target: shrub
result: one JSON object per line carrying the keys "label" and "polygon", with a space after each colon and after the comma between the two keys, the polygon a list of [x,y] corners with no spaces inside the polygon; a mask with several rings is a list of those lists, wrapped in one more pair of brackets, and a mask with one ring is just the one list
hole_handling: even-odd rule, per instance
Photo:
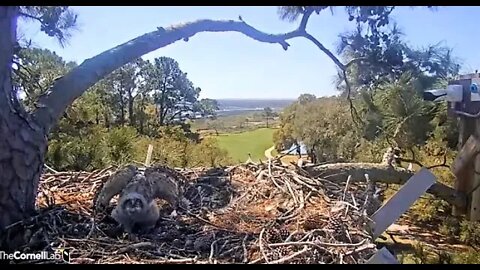
{"label": "shrub", "polygon": [[196,145],[192,153],[192,162],[194,167],[197,164],[203,166],[215,167],[230,164],[233,162],[228,156],[228,152],[220,148],[216,139],[212,138],[204,138],[200,143]]}
{"label": "shrub", "polygon": [[90,133],[81,137],[63,134],[54,139],[51,139],[49,143],[49,147],[46,158],[46,163],[58,170],[90,170],[101,167],[104,167],[107,161],[106,148],[104,140],[105,135],[102,129],[93,129]]}
{"label": "shrub", "polygon": [[119,127],[113,129],[108,132],[105,138],[108,149],[108,157],[110,162],[117,165],[128,163],[132,161],[134,150],[134,144],[136,139],[138,135],[135,129],[130,127]]}
{"label": "shrub", "polygon": [[480,225],[478,222],[465,220],[461,222],[460,227],[460,240],[466,244],[474,246],[476,246],[480,244]]}

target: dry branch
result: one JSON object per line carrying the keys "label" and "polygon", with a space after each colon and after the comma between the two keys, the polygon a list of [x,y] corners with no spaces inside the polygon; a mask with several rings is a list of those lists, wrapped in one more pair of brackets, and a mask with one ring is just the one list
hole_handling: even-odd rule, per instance
{"label": "dry branch", "polygon": [[[347,181],[347,177],[350,175],[353,181],[365,181],[364,175],[368,174],[371,181],[384,183],[401,185],[407,182],[409,178],[413,176],[413,173],[405,169],[377,163],[336,163],[332,164],[326,164],[308,168],[309,173],[316,177],[321,177],[336,182],[342,182]],[[453,205],[460,207],[465,207],[466,203],[466,196],[452,188],[440,183],[435,183],[427,192],[439,198],[444,200]]]}

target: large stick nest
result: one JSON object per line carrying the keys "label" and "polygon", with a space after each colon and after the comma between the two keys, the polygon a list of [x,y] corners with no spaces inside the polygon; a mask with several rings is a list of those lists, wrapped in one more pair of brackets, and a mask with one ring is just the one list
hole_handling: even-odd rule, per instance
{"label": "large stick nest", "polygon": [[195,203],[190,213],[171,214],[173,210],[167,203],[160,201],[161,217],[152,233],[133,237],[124,233],[115,221],[107,215],[94,213],[92,202],[97,190],[116,171],[112,168],[91,172],[72,172],[46,173],[42,175],[38,200],[39,212],[31,218],[9,226],[1,240],[6,248],[14,243],[22,243],[20,248],[14,248],[25,252],[52,251],[58,248],[70,248],[72,263],[322,263],[365,263],[377,250],[368,227],[368,216],[379,206],[372,199],[371,189],[364,185],[347,182],[340,185],[321,178],[314,178],[305,171],[272,164],[246,165],[214,169],[199,168],[195,169],[177,170],[189,179],[189,185],[185,197]]}

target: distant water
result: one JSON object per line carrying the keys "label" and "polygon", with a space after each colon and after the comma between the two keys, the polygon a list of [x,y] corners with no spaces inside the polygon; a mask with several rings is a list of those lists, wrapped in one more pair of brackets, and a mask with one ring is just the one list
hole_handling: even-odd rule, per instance
{"label": "distant water", "polygon": [[220,115],[225,114],[229,114],[237,112],[248,112],[263,111],[265,107],[270,107],[275,111],[279,111],[286,107],[295,101],[294,99],[270,99],[272,100],[266,99],[218,99],[219,107],[220,109],[216,112]]}

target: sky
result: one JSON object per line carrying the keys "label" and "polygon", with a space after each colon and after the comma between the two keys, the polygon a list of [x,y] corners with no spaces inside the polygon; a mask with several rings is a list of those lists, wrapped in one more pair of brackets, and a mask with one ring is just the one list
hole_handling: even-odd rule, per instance
{"label": "sky", "polygon": [[[200,33],[191,38],[188,42],[180,41],[145,55],[144,60],[162,56],[174,58],[193,83],[202,89],[201,98],[252,98],[265,99],[296,98],[303,93],[310,93],[319,96],[329,96],[337,93],[333,83],[336,73],[335,64],[314,45],[306,39],[298,38],[290,40],[290,48],[285,52],[279,44],[261,43],[239,33],[225,33]],[[298,24],[281,21],[274,6],[259,7],[239,7],[193,6],[189,7],[155,6],[124,7],[116,6],[101,7],[76,6],[72,8],[78,13],[78,30],[74,32],[67,46],[62,48],[55,39],[49,37],[39,30],[39,26],[33,23],[19,22],[19,31],[32,40],[34,46],[51,49],[68,61],[75,61],[79,63],[100,53],[145,33],[154,31],[160,26],[165,27],[174,24],[202,19],[238,19],[240,14],[244,21],[262,31],[269,33],[284,33],[295,29]],[[441,42],[453,49],[453,54],[460,59],[464,73],[470,73],[480,68],[480,38],[477,18],[480,13],[480,7],[450,7],[440,7],[433,12],[423,7],[398,7],[393,13],[393,18],[405,35],[404,39],[413,47],[424,47]],[[328,48],[334,52],[340,33],[353,29],[354,24],[348,20],[342,7],[336,7],[333,11],[327,10],[310,18],[307,30]]]}

